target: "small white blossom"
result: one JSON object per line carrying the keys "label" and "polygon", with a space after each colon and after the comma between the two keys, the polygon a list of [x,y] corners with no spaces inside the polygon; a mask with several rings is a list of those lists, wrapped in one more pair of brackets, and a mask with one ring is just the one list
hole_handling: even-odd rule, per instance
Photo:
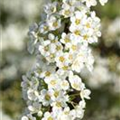
{"label": "small white blossom", "polygon": [[43,89],[42,91],[41,89],[41,95],[39,97],[39,101],[42,102],[43,105],[46,106],[47,106],[52,103],[51,96],[51,92],[46,90],[47,89]]}
{"label": "small white blossom", "polygon": [[36,113],[40,112],[41,108],[41,104],[38,102],[34,102],[28,106],[28,110],[32,112],[33,113],[35,113],[38,112]]}
{"label": "small white blossom", "polygon": [[89,7],[94,6],[98,3],[97,2],[96,0],[82,0],[82,1],[87,3],[85,4]]}
{"label": "small white blossom", "polygon": [[60,41],[61,41],[61,44],[62,42],[65,46],[69,46],[67,45],[71,44],[70,34],[62,33]]}
{"label": "small white blossom", "polygon": [[86,12],[81,11],[80,13],[80,11],[76,11],[75,14],[75,16],[72,16],[70,19],[73,25],[74,25],[78,26],[79,24],[79,26],[83,24],[87,17],[88,16],[84,13]]}
{"label": "small white blossom", "polygon": [[100,0],[98,1],[102,4],[100,5],[103,5],[109,1],[107,0]]}
{"label": "small white blossom", "polygon": [[69,4],[70,6],[74,6],[74,5],[76,2],[76,0],[63,0],[64,5],[65,4]]}
{"label": "small white blossom", "polygon": [[72,88],[74,88],[74,89],[79,91],[83,89],[84,89],[84,84],[82,82],[80,77],[76,75],[70,75],[69,78],[69,80],[71,84]]}
{"label": "small white blossom", "polygon": [[37,119],[30,114],[26,115],[28,116],[24,116],[20,119],[23,120],[30,120],[28,119],[32,120],[36,120]]}
{"label": "small white blossom", "polygon": [[60,85],[63,90],[68,90],[70,86],[69,87],[69,82],[66,80],[62,80]]}
{"label": "small white blossom", "polygon": [[49,27],[47,23],[41,23],[39,27],[39,30],[41,34],[45,34],[48,33],[49,29]]}
{"label": "small white blossom", "polygon": [[37,44],[38,38],[37,34],[38,26],[35,22],[32,26],[30,26],[28,34],[30,38],[30,41],[28,45],[28,50],[32,55],[34,53],[36,44]]}
{"label": "small white blossom", "polygon": [[62,11],[61,9],[60,14],[64,16],[66,18],[67,18],[73,15],[74,9],[74,7],[71,7],[71,6],[67,4],[63,4],[62,7]]}
{"label": "small white blossom", "polygon": [[45,81],[47,85],[48,83],[48,87],[51,88],[58,88],[59,87],[60,79],[57,75],[51,74],[50,76],[45,78]]}
{"label": "small white blossom", "polygon": [[55,120],[53,115],[49,112],[47,112],[43,115],[45,116],[41,119],[44,120]]}
{"label": "small white blossom", "polygon": [[83,89],[85,90],[82,90],[80,94],[83,99],[86,98],[86,99],[90,99],[90,97],[91,91],[87,89]]}
{"label": "small white blossom", "polygon": [[68,69],[69,61],[67,60],[68,58],[68,53],[61,53],[57,55],[55,59],[56,63],[56,65],[60,68],[64,69],[64,70]]}
{"label": "small white blossom", "polygon": [[47,18],[47,23],[49,27],[49,29],[53,31],[61,27],[61,20],[56,18],[55,16],[51,16]]}
{"label": "small white blossom", "polygon": [[55,3],[48,3],[48,4],[44,6],[44,10],[47,15],[50,15],[56,12],[57,8],[57,2],[53,2]]}
{"label": "small white blossom", "polygon": [[23,116],[21,120],[28,120],[30,119],[26,116]]}
{"label": "small white blossom", "polygon": [[28,95],[28,99],[30,100],[34,100],[34,101],[38,98],[39,94],[38,91],[37,91],[30,89],[29,89],[27,93]]}

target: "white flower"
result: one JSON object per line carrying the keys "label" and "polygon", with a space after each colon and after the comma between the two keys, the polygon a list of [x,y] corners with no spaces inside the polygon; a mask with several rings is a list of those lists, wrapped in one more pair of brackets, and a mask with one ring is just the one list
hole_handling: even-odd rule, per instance
{"label": "white flower", "polygon": [[84,89],[85,86],[84,85],[82,82],[80,77],[76,75],[70,75],[69,78],[69,80],[71,84],[72,88],[74,88],[74,89],[79,91]]}
{"label": "white flower", "polygon": [[82,26],[77,26],[71,25],[69,29],[74,35],[80,37],[82,29]]}
{"label": "white flower", "polygon": [[39,51],[40,51],[42,55],[48,56],[50,54],[49,49],[50,42],[51,41],[47,40],[40,43],[42,44],[39,46]]}
{"label": "white flower", "polygon": [[96,6],[97,4],[96,0],[82,0],[82,2],[86,2],[87,7]]}
{"label": "white flower", "polygon": [[67,4],[63,4],[62,7],[62,11],[61,9],[60,14],[64,16],[66,18],[67,18],[73,15],[74,11],[74,7],[71,7],[71,6]]}
{"label": "white flower", "polygon": [[27,91],[29,101],[30,100],[34,100],[34,101],[38,99],[39,94],[38,91],[37,91],[30,89]]}
{"label": "white flower", "polygon": [[51,75],[45,78],[45,81],[48,86],[48,88],[54,88],[52,89],[57,88],[55,89],[59,88],[60,84],[59,85],[60,81],[60,77],[59,79],[58,75],[54,74],[51,74]]}
{"label": "white flower", "polygon": [[95,12],[91,12],[92,23],[92,27],[94,31],[93,36],[93,38],[96,37],[96,39],[101,36],[101,32],[99,31],[100,29],[100,20],[97,16],[96,18],[96,13]]}
{"label": "white flower", "polygon": [[48,3],[48,4],[44,6],[44,10],[47,15],[50,15],[56,12],[57,8],[56,9],[57,5],[57,2],[52,2],[54,3]]}
{"label": "white flower", "polygon": [[72,70],[76,70],[74,71],[79,72],[85,67],[87,67],[91,72],[93,68],[93,66],[94,60],[92,54],[91,55],[91,50],[85,47],[82,47],[78,54],[76,58],[73,62],[72,66]]}
{"label": "white flower", "polygon": [[28,34],[30,38],[30,42],[28,44],[28,49],[29,53],[33,54],[35,50],[35,47],[37,43],[38,39],[36,38],[38,38],[37,34],[38,26],[35,22],[32,26],[30,26]]}
{"label": "white flower", "polygon": [[46,62],[45,58],[42,57],[44,56],[37,56],[37,61],[34,69],[35,73],[34,71],[36,77],[42,78],[50,76],[52,73],[55,73],[56,66],[54,65],[48,65],[47,60]]}
{"label": "white flower", "polygon": [[60,41],[66,46],[69,46],[67,45],[71,44],[70,34],[71,36],[71,34],[62,33]]}
{"label": "white flower", "polygon": [[38,102],[34,102],[28,106],[29,111],[33,112],[31,113],[35,113],[38,112],[36,113],[40,112],[41,108],[41,104]]}
{"label": "white flower", "polygon": [[39,44],[39,50],[43,56],[47,59],[48,62],[54,62],[56,54],[62,53],[61,52],[63,48],[61,44],[58,40],[58,37],[56,37],[52,34],[49,34],[48,36],[48,40],[42,41],[40,46]]}
{"label": "white flower", "polygon": [[41,23],[39,27],[39,30],[41,34],[45,34],[48,33],[49,29],[49,27],[47,23]]}
{"label": "white flower", "polygon": [[59,110],[58,112],[60,113],[57,115],[57,119],[60,120],[73,120],[71,116],[70,117],[70,112],[71,112],[69,107],[65,107],[64,110]]}
{"label": "white flower", "polygon": [[100,0],[98,1],[102,4],[100,5],[103,5],[109,1],[107,0]]}
{"label": "white flower", "polygon": [[28,89],[30,82],[26,76],[24,76],[26,75],[22,76],[23,82],[22,80],[21,87],[24,89]]}
{"label": "white flower", "polygon": [[87,98],[85,99],[90,99],[90,97],[89,97],[91,93],[91,91],[87,89],[85,89],[81,91],[80,96],[83,98],[81,99]]}
{"label": "white flower", "polygon": [[80,13],[80,11],[76,11],[74,17],[73,15],[70,19],[72,23],[72,24],[77,26],[78,25],[82,25],[86,19],[87,18],[87,14],[86,16],[85,12],[81,11]]}
{"label": "white flower", "polygon": [[43,116],[42,120],[55,120],[54,116],[49,112],[45,112],[44,117]]}
{"label": "white flower", "polygon": [[46,106],[50,105],[52,103],[51,96],[51,92],[45,89],[44,89],[42,90],[41,91],[41,95],[39,97],[39,101],[42,102],[43,105]]}
{"label": "white flower", "polygon": [[84,109],[86,107],[86,103],[85,100],[81,100],[79,103],[79,107],[82,109]]}
{"label": "white flower", "polygon": [[69,55],[68,59],[71,60],[72,63],[73,61],[74,60],[76,55],[80,48],[79,42],[77,45],[76,42],[73,43],[72,43],[67,46],[67,48],[69,51]]}
{"label": "white flower", "polygon": [[76,2],[76,0],[63,0],[64,5],[65,4],[69,4],[70,6],[74,6]]}
{"label": "white flower", "polygon": [[30,119],[26,116],[23,116],[21,120],[28,120]]}
{"label": "white flower", "polygon": [[51,99],[54,101],[59,100],[65,96],[65,92],[58,88],[59,89],[50,89],[51,93]]}
{"label": "white flower", "polygon": [[66,80],[62,80],[61,83],[61,85],[60,85],[63,90],[68,90],[70,86],[69,85],[68,81]]}
{"label": "white flower", "polygon": [[28,119],[32,120],[36,120],[37,119],[30,114],[26,115],[28,116],[24,116],[20,119],[23,120],[30,120]]}
{"label": "white flower", "polygon": [[62,108],[67,106],[66,101],[63,99],[59,99],[61,100],[57,100],[51,104],[52,107],[57,110],[59,109],[63,109]]}
{"label": "white flower", "polygon": [[37,38],[37,34],[36,33],[38,29],[38,25],[35,23],[29,27],[29,30],[28,35],[33,38]]}
{"label": "white flower", "polygon": [[81,59],[80,61],[80,58],[76,58],[73,63],[72,66],[72,70],[75,70],[76,72],[80,72],[81,70],[84,66],[84,65]]}
{"label": "white flower", "polygon": [[61,27],[61,20],[56,18],[55,16],[51,16],[47,18],[47,23],[49,27],[49,29],[54,31],[55,30]]}
{"label": "white flower", "polygon": [[60,68],[57,70],[57,74],[62,78],[60,79],[65,80],[68,75],[69,75],[69,71],[65,71],[65,69]]}
{"label": "white flower", "polygon": [[68,53],[61,53],[57,55],[55,59],[56,63],[56,64],[58,67],[63,69],[66,70],[68,69],[69,61],[67,60],[68,58]]}
{"label": "white flower", "polygon": [[79,105],[78,105],[75,110],[76,114],[76,118],[78,118],[82,119],[84,115],[84,108],[83,110],[80,106],[79,108]]}
{"label": "white flower", "polygon": [[43,114],[44,113],[40,110],[38,113],[38,115],[40,118]]}

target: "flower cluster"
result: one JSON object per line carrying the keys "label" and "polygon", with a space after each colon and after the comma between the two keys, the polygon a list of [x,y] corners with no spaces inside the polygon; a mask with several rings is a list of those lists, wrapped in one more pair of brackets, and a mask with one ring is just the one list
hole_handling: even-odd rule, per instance
{"label": "flower cluster", "polygon": [[[100,19],[96,15],[94,11],[90,11],[90,6],[94,5],[95,0],[59,0],[59,2],[55,2],[49,3],[44,6],[44,10],[42,22],[38,24],[34,24],[30,29],[29,34],[30,38],[30,42],[28,48],[29,52],[35,54],[37,59],[36,63],[30,71],[23,77],[23,81],[21,85],[23,89],[23,96],[26,101],[28,106],[27,109],[27,115],[23,116],[21,120],[74,120],[77,118],[82,119],[84,115],[84,110],[86,106],[85,99],[90,99],[90,90],[85,87],[85,85],[78,74],[82,71],[83,68],[88,68],[91,72],[93,68],[94,59],[92,55],[91,50],[89,47],[89,44],[95,43],[101,35],[99,30],[100,26]],[[99,0],[103,3],[107,1]]]}

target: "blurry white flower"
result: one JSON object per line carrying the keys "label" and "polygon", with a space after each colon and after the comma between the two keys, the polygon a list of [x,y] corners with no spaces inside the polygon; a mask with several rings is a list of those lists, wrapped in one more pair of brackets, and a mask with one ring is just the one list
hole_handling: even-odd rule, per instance
{"label": "blurry white flower", "polygon": [[97,4],[96,0],[82,0],[82,2],[86,2],[86,5],[89,7],[97,5]]}
{"label": "blurry white flower", "polygon": [[39,28],[40,32],[40,33],[44,34],[48,33],[49,29],[49,27],[47,23],[41,23]]}
{"label": "blurry white flower", "polygon": [[83,89],[85,90],[82,90],[80,94],[83,99],[86,98],[86,99],[90,99],[90,97],[91,91],[87,89]]}
{"label": "blurry white flower", "polygon": [[30,119],[26,116],[23,116],[21,120],[28,120]]}
{"label": "blurry white flower", "polygon": [[48,4],[44,6],[44,10],[47,15],[50,15],[56,12],[57,6],[57,2],[53,2],[55,3],[48,3]]}
{"label": "blurry white flower", "polygon": [[[2,45],[0,50],[3,50],[1,51],[8,49],[18,50],[18,51],[23,49],[24,47],[24,39],[26,35],[25,36],[25,32],[22,31],[27,31],[27,29],[23,27],[21,27],[21,26],[17,24],[16,25],[10,24],[12,25],[7,26],[7,28],[3,29],[2,36]],[[9,39],[9,43],[8,41]]]}
{"label": "blurry white flower", "polygon": [[39,99],[38,98],[39,94],[38,91],[36,91],[29,89],[27,93],[28,95],[28,99],[33,100]]}
{"label": "blurry white flower", "polygon": [[41,108],[41,104],[38,102],[34,102],[28,106],[29,111],[33,112],[31,113],[37,113],[35,112],[40,113]]}

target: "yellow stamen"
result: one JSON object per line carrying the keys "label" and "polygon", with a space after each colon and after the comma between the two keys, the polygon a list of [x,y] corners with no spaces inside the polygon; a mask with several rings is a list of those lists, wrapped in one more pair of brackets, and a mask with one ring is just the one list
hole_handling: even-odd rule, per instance
{"label": "yellow stamen", "polygon": [[45,98],[48,102],[50,100],[50,96],[47,94],[46,93]]}
{"label": "yellow stamen", "polygon": [[69,15],[70,13],[69,9],[68,11],[67,9],[64,13],[66,14],[64,15]]}
{"label": "yellow stamen", "polygon": [[74,33],[77,35],[80,35],[80,30],[76,30]]}
{"label": "yellow stamen", "polygon": [[62,62],[66,61],[64,60],[66,59],[62,56],[58,59]]}
{"label": "yellow stamen", "polygon": [[79,20],[81,19],[76,19],[75,23],[77,24],[75,25],[79,25],[81,21]]}
{"label": "yellow stamen", "polygon": [[56,80],[51,80],[50,84],[54,86],[55,84],[56,86]]}
{"label": "yellow stamen", "polygon": [[53,23],[53,26],[56,27],[58,26],[58,22],[57,21]]}

